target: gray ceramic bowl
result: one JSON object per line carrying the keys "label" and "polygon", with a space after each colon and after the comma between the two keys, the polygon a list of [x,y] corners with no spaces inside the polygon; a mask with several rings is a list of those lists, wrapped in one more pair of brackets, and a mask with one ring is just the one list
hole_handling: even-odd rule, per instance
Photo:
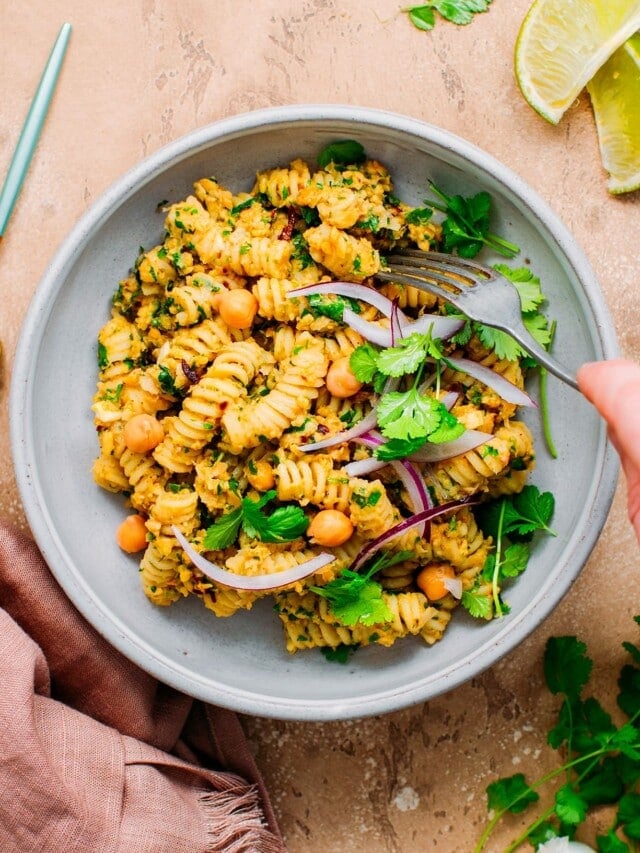
{"label": "gray ceramic bowl", "polygon": [[52,261],[30,306],[16,355],[11,398],[12,445],[17,478],[31,529],[57,580],[86,619],[120,651],[162,681],[198,698],[246,713],[286,719],[329,720],[378,714],[424,701],[469,680],[518,645],[557,606],[586,561],[608,514],[617,476],[617,461],[607,445],[604,426],[579,394],[550,378],[550,403],[559,458],[553,461],[544,449],[537,416],[528,418],[538,442],[538,463],[533,482],[556,495],[557,508],[553,524],[559,535],[539,540],[528,569],[509,589],[510,616],[489,624],[474,622],[460,610],[441,643],[429,648],[411,638],[388,649],[369,647],[358,652],[346,666],[328,662],[318,651],[289,655],[284,649],[279,622],[267,601],[230,619],[217,619],[196,601],[185,600],[165,609],[152,606],[139,587],[136,559],[122,554],[113,535],[124,514],[123,501],[95,487],[90,470],[97,448],[90,407],[96,379],[96,335],[108,316],[110,298],[118,280],[128,273],[140,245],[149,248],[162,237],[162,216],[155,211],[159,200],[181,200],[199,177],[212,174],[235,191],[251,189],[255,171],[299,157],[313,159],[322,147],[336,138],[355,138],[375,157],[391,167],[399,197],[418,205],[426,194],[427,180],[466,195],[486,188],[493,196],[498,218],[494,228],[518,243],[542,282],[558,327],[556,354],[569,367],[618,354],[612,325],[595,276],[566,227],[516,175],[477,148],[437,128],[397,115],[347,106],[290,106],[240,115],[208,126],[163,148],[117,181],[77,224]]}

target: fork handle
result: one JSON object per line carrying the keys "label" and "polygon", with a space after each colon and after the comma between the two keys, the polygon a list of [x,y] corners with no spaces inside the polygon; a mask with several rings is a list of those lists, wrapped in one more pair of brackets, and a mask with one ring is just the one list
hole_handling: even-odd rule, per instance
{"label": "fork handle", "polygon": [[575,376],[567,370],[553,358],[549,354],[545,349],[534,340],[523,326],[516,329],[511,327],[506,331],[538,362],[550,373],[551,373],[566,384],[579,391],[578,383]]}

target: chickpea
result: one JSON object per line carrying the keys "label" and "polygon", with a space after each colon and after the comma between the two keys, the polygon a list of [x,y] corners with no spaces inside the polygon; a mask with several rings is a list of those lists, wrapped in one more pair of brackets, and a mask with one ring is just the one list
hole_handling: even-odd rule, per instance
{"label": "chickpea", "polygon": [[307,535],[318,545],[329,547],[336,547],[343,544],[351,537],[354,528],[350,519],[341,511],[330,509],[318,512],[311,522],[307,530]]}
{"label": "chickpea", "polygon": [[451,579],[455,578],[455,572],[452,566],[445,564],[431,565],[426,567],[420,571],[416,579],[417,584],[429,601],[436,601],[442,599],[448,592],[443,580],[447,578]]}
{"label": "chickpea", "polygon": [[340,398],[347,398],[356,394],[362,387],[362,383],[357,380],[350,367],[349,361],[349,357],[345,356],[338,359],[330,365],[326,378],[326,382],[327,390],[334,396]]}
{"label": "chickpea", "polygon": [[255,296],[248,290],[239,288],[222,292],[217,302],[220,317],[229,327],[240,329],[247,329],[252,326],[258,307],[258,302]]}
{"label": "chickpea", "polygon": [[145,549],[147,542],[147,530],[144,518],[140,515],[129,515],[119,526],[116,533],[116,540],[121,549],[129,553],[135,553]]}
{"label": "chickpea", "polygon": [[261,492],[265,492],[274,487],[275,481],[273,470],[269,463],[264,460],[260,460],[256,462],[250,462],[247,468],[247,479],[253,488]]}
{"label": "chickpea", "polygon": [[125,424],[123,435],[125,444],[128,449],[138,453],[145,453],[155,448],[164,439],[164,430],[161,423],[152,415],[142,413],[134,416]]}

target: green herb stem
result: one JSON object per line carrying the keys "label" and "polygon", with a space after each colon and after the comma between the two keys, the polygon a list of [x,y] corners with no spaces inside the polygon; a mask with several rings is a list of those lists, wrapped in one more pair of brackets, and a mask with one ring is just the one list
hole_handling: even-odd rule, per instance
{"label": "green herb stem", "polygon": [[[558,455],[551,433],[548,399],[548,387],[547,383],[548,375],[548,371],[542,365],[539,372],[540,378],[540,406],[543,435],[545,442],[551,456],[555,459]],[[548,349],[550,349],[554,338],[557,323],[555,320],[551,322],[549,332],[550,339]]]}
{"label": "green herb stem", "polygon": [[498,529],[496,543],[496,556],[492,579],[492,595],[496,614],[501,618],[503,614],[502,606],[500,602],[498,582],[501,562],[502,540],[502,536],[506,503],[507,502],[503,501],[500,508],[500,513],[498,523]]}

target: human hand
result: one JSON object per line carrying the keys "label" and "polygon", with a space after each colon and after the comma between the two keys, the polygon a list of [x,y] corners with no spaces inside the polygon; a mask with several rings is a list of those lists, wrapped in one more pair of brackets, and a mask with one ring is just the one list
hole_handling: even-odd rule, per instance
{"label": "human hand", "polygon": [[608,361],[588,363],[580,368],[577,375],[578,385],[583,394],[596,408],[607,423],[609,436],[620,457],[627,483],[628,515],[640,543],[640,365],[625,359],[617,359]]}

